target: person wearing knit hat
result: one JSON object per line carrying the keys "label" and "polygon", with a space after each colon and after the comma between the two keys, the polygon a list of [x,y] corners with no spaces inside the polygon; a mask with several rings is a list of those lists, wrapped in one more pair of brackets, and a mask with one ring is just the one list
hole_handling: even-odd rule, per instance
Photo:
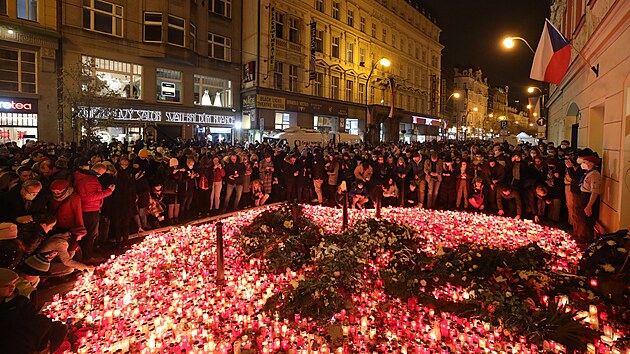
{"label": "person wearing knit hat", "polygon": [[40,277],[49,274],[50,266],[50,260],[43,254],[35,254],[25,259],[23,262],[18,268],[19,279],[15,284],[19,294],[28,298],[34,303],[37,303],[35,294],[34,293],[40,281]]}

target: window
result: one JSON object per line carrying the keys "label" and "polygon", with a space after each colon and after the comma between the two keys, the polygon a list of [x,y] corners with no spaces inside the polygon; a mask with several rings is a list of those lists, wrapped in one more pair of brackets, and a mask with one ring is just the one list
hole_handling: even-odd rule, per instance
{"label": "window", "polygon": [[374,38],[376,38],[377,34],[377,25],[374,23],[372,23],[371,30],[371,36]]}
{"label": "window", "polygon": [[298,84],[298,76],[299,78],[298,71],[298,67],[295,65],[289,65],[289,91],[293,92],[297,92],[299,91]]}
{"label": "window", "polygon": [[92,75],[97,77],[105,83],[109,92],[115,94],[118,98],[141,99],[142,89],[142,76],[143,66],[129,63],[106,59],[83,56],[82,59],[84,65],[92,70]]}
{"label": "window", "polygon": [[275,62],[274,75],[274,88],[281,90],[283,89],[283,63],[281,62]]}
{"label": "window", "polygon": [[351,27],[355,26],[354,25],[354,14],[353,10],[349,10],[351,9],[347,10],[347,24]]}
{"label": "window", "polygon": [[225,61],[231,61],[231,39],[226,37],[211,33],[208,33],[208,55],[209,57]]}
{"label": "window", "polygon": [[358,126],[358,119],[354,119],[348,118],[346,120],[345,131],[348,133],[353,134],[357,134],[359,133]]}
{"label": "window", "polygon": [[212,13],[220,15],[226,17],[231,18],[231,0],[210,0],[209,3],[209,11]]}
{"label": "window", "polygon": [[360,48],[359,51],[359,63],[365,63],[366,48]]}
{"label": "window", "polygon": [[384,27],[382,30],[382,41],[385,42],[387,41],[387,31]]}
{"label": "window", "polygon": [[331,56],[335,58],[339,58],[340,57],[339,50],[340,41],[340,37],[337,37],[333,36],[332,39],[332,45]]}
{"label": "window", "polygon": [[394,33],[392,33],[392,45],[395,49],[397,43],[396,42],[396,34]]}
{"label": "window", "polygon": [[324,31],[322,30],[317,30],[316,33],[316,51],[324,53],[323,52],[324,44],[324,39],[323,41],[324,35]]}
{"label": "window", "polygon": [[331,79],[331,94],[330,98],[335,99],[339,99],[339,94],[340,78],[335,76],[332,76]]}
{"label": "window", "polygon": [[354,81],[352,80],[346,80],[346,101],[352,102],[353,100],[354,102]]}
{"label": "window", "polygon": [[316,72],[315,79],[313,83],[313,94],[314,96],[323,97],[323,88],[324,74],[319,72]]}
{"label": "window", "polygon": [[144,42],[162,42],[162,13],[144,13]]}
{"label": "window", "polygon": [[118,5],[114,5],[104,1],[96,0],[84,0],[83,13],[83,28],[89,30],[121,37],[123,36],[123,7]]}
{"label": "window", "polygon": [[290,127],[290,113],[285,113],[279,112],[275,114],[275,125],[274,129],[277,130],[282,130],[286,129]]}
{"label": "window", "polygon": [[37,93],[37,53],[18,49],[0,47],[0,86],[3,90],[15,92],[32,93]]}
{"label": "window", "polygon": [[181,102],[182,71],[178,71],[160,68],[156,68],[157,88],[157,101],[177,102]]}
{"label": "window", "polygon": [[0,15],[7,15],[7,0],[0,0]]}
{"label": "window", "polygon": [[168,43],[182,47],[185,46],[185,20],[181,18],[172,15],[168,15],[168,26],[167,35]]}
{"label": "window", "polygon": [[324,0],[315,0],[315,7],[317,11],[324,12]]}
{"label": "window", "polygon": [[359,103],[364,103],[365,101],[365,83],[359,83],[358,85]]}
{"label": "window", "polygon": [[232,94],[231,81],[218,78],[211,77],[195,74],[194,77],[194,104],[196,105],[220,107],[225,107],[229,108],[232,107]]}
{"label": "window", "polygon": [[338,2],[333,2],[332,5],[332,17],[337,20],[340,20],[340,3]]}
{"label": "window", "polygon": [[299,19],[294,17],[289,18],[289,41],[293,43],[300,43],[299,28]]}
{"label": "window", "polygon": [[197,30],[196,26],[192,23],[189,24],[190,46],[193,51],[196,51],[197,43]]}
{"label": "window", "polygon": [[36,21],[38,20],[37,14],[38,8],[38,0],[17,0],[17,17],[21,19]]}
{"label": "window", "polygon": [[360,31],[364,33],[365,33],[366,29],[366,18],[361,16],[360,19]]}
{"label": "window", "polygon": [[278,12],[276,12],[275,31],[276,29],[276,38],[282,39],[285,37],[283,36],[284,30],[284,20],[285,16],[284,13]]}
{"label": "window", "polygon": [[354,55],[354,43],[347,43],[347,59],[346,57],[347,62],[352,63],[353,63]]}

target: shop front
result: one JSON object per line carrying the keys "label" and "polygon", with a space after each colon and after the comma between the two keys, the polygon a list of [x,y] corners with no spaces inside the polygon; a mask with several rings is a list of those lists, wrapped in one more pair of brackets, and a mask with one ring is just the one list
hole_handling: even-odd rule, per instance
{"label": "shop front", "polygon": [[443,130],[445,126],[444,120],[438,117],[427,115],[412,115],[411,117],[412,121],[410,133],[410,140],[418,142],[426,142],[440,140],[444,134]]}
{"label": "shop front", "polygon": [[253,92],[242,94],[243,120],[243,133],[248,141],[261,141],[265,137],[273,135],[290,127],[298,126],[310,129],[317,129],[324,133],[335,132],[341,132],[361,135],[365,128],[365,120],[358,117],[365,117],[365,107],[357,104],[336,102],[303,95],[281,93],[282,96],[275,92],[267,94]]}
{"label": "shop front", "polygon": [[24,143],[27,139],[38,140],[38,100],[15,97],[0,97],[0,138],[2,142],[15,141],[20,145]]}

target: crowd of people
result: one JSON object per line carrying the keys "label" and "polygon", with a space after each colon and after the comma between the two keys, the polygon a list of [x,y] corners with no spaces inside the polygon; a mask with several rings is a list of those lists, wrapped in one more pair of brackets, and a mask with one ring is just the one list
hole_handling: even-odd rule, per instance
{"label": "crowd of people", "polygon": [[315,146],[278,146],[265,142],[261,143],[205,145],[194,141],[167,143],[140,140],[134,143],[93,144],[88,148],[74,144],[56,144],[31,141],[22,146],[9,142],[0,145],[0,274],[0,335],[17,343],[14,333],[28,333],[18,327],[37,326],[39,337],[29,343],[35,351],[60,345],[66,330],[38,315],[37,287],[40,280],[92,269],[114,248],[128,247],[130,234],[249,207],[284,201],[340,206],[346,199],[350,208],[370,208],[376,205],[471,211],[529,219],[570,229],[577,241],[586,245],[593,240],[601,190],[600,158],[591,149],[572,149],[568,142],[514,146],[484,141],[449,141],[371,146],[367,144]]}

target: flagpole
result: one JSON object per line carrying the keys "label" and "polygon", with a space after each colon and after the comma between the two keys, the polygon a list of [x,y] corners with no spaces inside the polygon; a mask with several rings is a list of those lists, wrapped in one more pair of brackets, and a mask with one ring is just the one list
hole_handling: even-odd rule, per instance
{"label": "flagpole", "polygon": [[571,47],[578,55],[581,59],[589,65],[591,70],[595,73],[596,77],[598,77],[599,73],[599,64],[598,64],[595,66],[592,65],[581,52],[572,46]]}

